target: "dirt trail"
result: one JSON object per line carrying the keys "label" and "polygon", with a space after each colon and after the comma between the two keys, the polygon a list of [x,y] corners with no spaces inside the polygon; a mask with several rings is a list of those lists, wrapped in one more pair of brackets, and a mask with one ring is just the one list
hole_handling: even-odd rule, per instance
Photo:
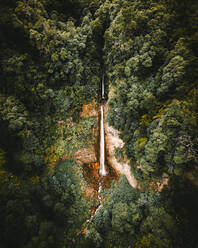
{"label": "dirt trail", "polygon": [[119,138],[119,131],[115,130],[112,126],[111,128],[108,124],[105,124],[105,139],[107,154],[108,154],[107,159],[110,165],[120,174],[124,174],[126,177],[130,185],[135,188],[139,188],[138,182],[137,181],[134,176],[132,176],[130,167],[128,163],[126,162],[118,162],[114,154],[115,149],[118,148],[122,148],[124,145],[123,141]]}

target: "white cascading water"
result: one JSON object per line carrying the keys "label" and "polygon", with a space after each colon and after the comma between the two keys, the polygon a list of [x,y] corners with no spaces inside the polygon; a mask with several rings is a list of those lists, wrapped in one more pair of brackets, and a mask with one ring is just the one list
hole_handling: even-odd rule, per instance
{"label": "white cascading water", "polygon": [[102,99],[104,99],[104,75],[103,73],[102,80],[102,93],[101,96],[102,94]]}
{"label": "white cascading water", "polygon": [[100,134],[100,167],[99,174],[102,176],[106,176],[105,163],[105,151],[104,147],[105,149],[104,138],[104,120],[103,105],[101,105],[101,119]]}

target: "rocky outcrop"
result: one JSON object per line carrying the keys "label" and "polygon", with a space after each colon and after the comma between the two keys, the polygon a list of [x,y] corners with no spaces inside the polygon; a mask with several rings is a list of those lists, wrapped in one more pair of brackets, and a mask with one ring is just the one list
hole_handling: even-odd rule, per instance
{"label": "rocky outcrop", "polygon": [[73,154],[73,159],[77,162],[81,164],[94,163],[96,160],[96,156],[95,151],[93,147],[88,148],[90,149],[84,148],[77,151]]}

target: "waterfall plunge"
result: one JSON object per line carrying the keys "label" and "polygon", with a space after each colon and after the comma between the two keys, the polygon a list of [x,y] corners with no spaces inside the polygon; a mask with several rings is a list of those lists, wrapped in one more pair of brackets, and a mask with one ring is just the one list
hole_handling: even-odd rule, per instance
{"label": "waterfall plunge", "polygon": [[105,163],[104,165],[105,159],[105,152],[104,145],[105,147],[104,140],[104,120],[103,105],[101,105],[101,119],[100,134],[100,167],[99,174],[102,176],[106,176]]}
{"label": "waterfall plunge", "polygon": [[102,99],[104,99],[105,98],[104,93],[104,75],[103,73],[102,80],[102,92],[101,96],[102,94]]}

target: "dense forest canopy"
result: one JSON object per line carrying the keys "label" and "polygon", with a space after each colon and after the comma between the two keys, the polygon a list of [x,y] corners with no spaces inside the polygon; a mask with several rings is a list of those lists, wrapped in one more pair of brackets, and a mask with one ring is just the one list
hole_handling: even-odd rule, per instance
{"label": "dense forest canopy", "polygon": [[[124,247],[139,248],[198,248],[197,186],[198,144],[198,31],[198,3],[194,0],[69,0],[7,0],[0,3],[0,189],[0,247],[5,248],[40,248],[93,247],[120,248]],[[122,150],[117,150],[117,155],[128,159],[133,174],[139,182],[141,190],[133,188],[129,185],[125,177],[121,176],[118,183],[113,182],[110,188],[102,191],[103,204],[85,232],[86,222],[95,201],[86,197],[83,191],[84,180],[81,166],[72,157],[74,152],[89,146],[95,139],[93,130],[97,125],[96,119],[84,118],[80,115],[84,104],[97,103],[99,96],[101,77],[104,71],[105,76],[108,113],[105,121],[118,130],[125,145]],[[168,185],[161,190],[156,187],[157,182],[168,180]]]}

